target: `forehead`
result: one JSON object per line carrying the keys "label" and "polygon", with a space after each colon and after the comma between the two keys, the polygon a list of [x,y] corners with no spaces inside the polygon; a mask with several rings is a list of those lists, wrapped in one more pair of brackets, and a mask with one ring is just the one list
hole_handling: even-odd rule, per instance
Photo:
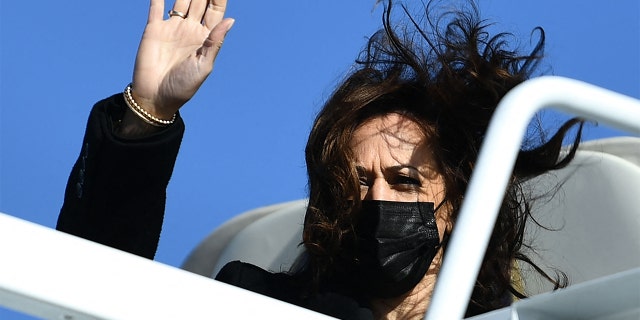
{"label": "forehead", "polygon": [[425,143],[426,138],[424,133],[420,126],[413,120],[405,116],[395,113],[379,116],[369,119],[357,127],[351,140],[351,147],[357,149],[373,143],[380,144],[385,144],[392,148],[399,148],[416,147]]}

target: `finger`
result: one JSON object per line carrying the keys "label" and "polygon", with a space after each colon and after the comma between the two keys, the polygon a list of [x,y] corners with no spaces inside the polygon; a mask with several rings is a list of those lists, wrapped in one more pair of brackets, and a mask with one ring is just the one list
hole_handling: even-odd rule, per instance
{"label": "finger", "polygon": [[206,52],[206,58],[212,63],[222,46],[225,37],[228,32],[234,24],[235,20],[231,18],[226,18],[215,26],[203,44],[204,52]]}
{"label": "finger", "polygon": [[189,5],[190,0],[176,0],[173,6],[172,10],[175,11],[182,13],[185,15],[188,15]]}
{"label": "finger", "polygon": [[207,8],[204,17],[204,24],[208,29],[212,29],[223,19],[226,8],[227,0],[209,0]]}
{"label": "finger", "polygon": [[189,12],[188,19],[196,20],[199,24],[202,21],[205,10],[209,1],[210,0],[192,0],[189,7]]}
{"label": "finger", "polygon": [[163,20],[164,14],[164,0],[151,0],[150,3],[148,22]]}

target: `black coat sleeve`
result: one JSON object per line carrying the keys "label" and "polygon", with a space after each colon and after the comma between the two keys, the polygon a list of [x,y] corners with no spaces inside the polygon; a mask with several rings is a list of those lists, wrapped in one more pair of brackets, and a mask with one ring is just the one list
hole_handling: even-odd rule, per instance
{"label": "black coat sleeve", "polygon": [[71,172],[65,191],[64,202],[58,218],[56,229],[135,254],[152,259],[156,251],[162,226],[167,186],[171,176],[184,131],[184,124],[179,116],[174,124],[153,135],[140,139],[130,140],[121,138],[113,134],[113,126],[118,123],[127,107],[121,94],[116,94],[95,104],[90,114],[80,154]]}

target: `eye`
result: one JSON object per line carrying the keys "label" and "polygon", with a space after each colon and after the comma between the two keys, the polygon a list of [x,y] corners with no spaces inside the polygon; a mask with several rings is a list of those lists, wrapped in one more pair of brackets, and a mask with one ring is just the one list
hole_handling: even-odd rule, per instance
{"label": "eye", "polygon": [[419,179],[408,176],[402,175],[398,175],[394,180],[394,184],[399,185],[403,185],[414,186],[418,187],[422,185]]}

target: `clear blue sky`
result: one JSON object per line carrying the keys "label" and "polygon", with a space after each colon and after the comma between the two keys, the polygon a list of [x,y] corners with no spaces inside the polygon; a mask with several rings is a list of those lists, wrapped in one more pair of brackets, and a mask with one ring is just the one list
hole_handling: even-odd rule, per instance
{"label": "clear blue sky", "polygon": [[[351,64],[368,36],[380,27],[382,7],[374,8],[374,0],[323,0],[247,1],[229,0],[228,15],[237,20],[225,43],[212,75],[182,112],[187,129],[169,188],[165,222],[156,260],[178,267],[196,243],[222,222],[239,213],[256,207],[306,197],[306,184],[303,151],[309,129],[316,111]],[[83,1],[1,1],[0,128],[0,211],[47,226],[54,227],[68,175],[80,148],[87,116],[93,103],[102,98],[121,91],[130,80],[137,45],[146,20],[148,0]],[[516,33],[527,47],[531,30],[538,25],[547,31],[547,64],[552,74],[580,79],[640,99],[640,5],[638,0],[619,0],[596,4],[579,0],[479,0],[482,16],[497,23],[496,29]],[[587,129],[588,140],[623,133],[600,127]],[[17,317],[6,313],[0,309],[0,318]]]}

